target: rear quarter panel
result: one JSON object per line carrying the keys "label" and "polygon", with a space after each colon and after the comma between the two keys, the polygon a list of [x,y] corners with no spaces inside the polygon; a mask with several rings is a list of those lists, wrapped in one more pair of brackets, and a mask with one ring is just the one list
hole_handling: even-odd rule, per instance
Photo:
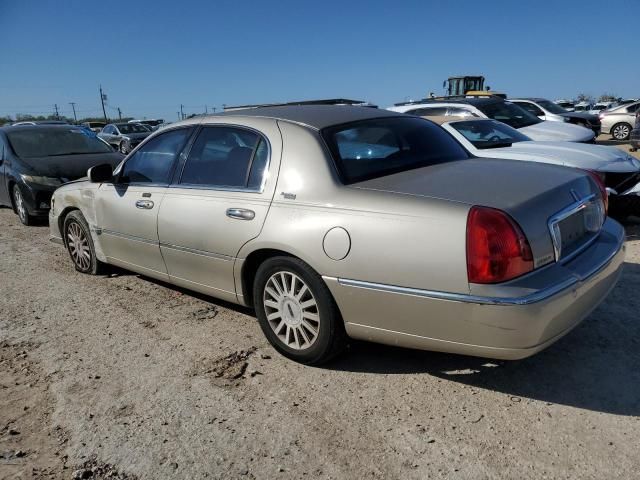
{"label": "rear quarter panel", "polygon": [[[341,185],[334,166],[318,133],[310,129],[285,122],[279,123],[283,138],[283,150],[275,197],[260,235],[242,248],[237,257],[244,260],[251,252],[265,248],[279,249],[301,258],[323,276],[343,278],[417,288],[468,293],[465,245],[466,220],[469,206],[461,203],[374,191],[366,191]],[[348,232],[350,246],[347,256],[341,260],[331,259],[325,251],[324,239],[328,231],[335,227],[341,227]]]}

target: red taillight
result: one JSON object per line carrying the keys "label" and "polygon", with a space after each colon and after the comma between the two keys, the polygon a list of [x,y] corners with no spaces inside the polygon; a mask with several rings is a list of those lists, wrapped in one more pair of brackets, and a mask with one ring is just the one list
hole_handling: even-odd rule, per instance
{"label": "red taillight", "polygon": [[604,213],[606,217],[608,210],[608,194],[605,183],[604,178],[604,174],[594,171],[586,170],[589,174],[594,180],[599,189],[604,206]]}
{"label": "red taillight", "polygon": [[533,258],[530,246],[520,227],[504,212],[491,208],[475,206],[470,209],[467,221],[466,244],[468,279],[470,283],[477,283],[486,284],[503,282],[517,277],[533,270]]}

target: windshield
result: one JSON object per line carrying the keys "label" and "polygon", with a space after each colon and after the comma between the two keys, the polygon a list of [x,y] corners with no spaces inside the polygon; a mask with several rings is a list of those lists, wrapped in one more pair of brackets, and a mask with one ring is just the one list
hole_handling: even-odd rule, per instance
{"label": "windshield", "polygon": [[514,128],[522,128],[542,122],[537,117],[520,107],[509,102],[496,102],[494,103],[479,104],[473,105],[488,117],[502,122]]}
{"label": "windshield", "polygon": [[454,122],[450,124],[454,129],[460,133],[478,149],[498,148],[511,146],[514,143],[525,141],[530,141],[531,139],[513,128],[503,123],[493,120],[475,120],[471,121],[466,121]]}
{"label": "windshield", "polygon": [[343,180],[347,184],[431,165],[469,158],[467,151],[449,134],[445,130],[431,122],[417,117],[395,117],[367,120],[325,129],[322,134],[330,149]]}
{"label": "windshield", "polygon": [[140,133],[146,133],[150,131],[149,128],[141,124],[118,124],[117,127],[119,131],[123,134]]}
{"label": "windshield", "polygon": [[52,128],[48,129],[32,129],[16,130],[7,132],[7,136],[14,151],[19,157],[26,158],[80,154],[87,154],[108,153],[113,151],[111,147],[97,137],[95,133],[83,128]]}
{"label": "windshield", "polygon": [[563,108],[559,105],[552,102],[548,100],[542,100],[535,102],[537,103],[546,110],[552,113],[557,114],[562,114],[567,113],[567,110]]}

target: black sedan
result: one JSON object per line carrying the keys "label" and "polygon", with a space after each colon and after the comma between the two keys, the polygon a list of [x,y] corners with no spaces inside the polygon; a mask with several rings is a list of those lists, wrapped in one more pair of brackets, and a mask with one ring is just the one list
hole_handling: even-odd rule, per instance
{"label": "black sedan", "polygon": [[20,125],[0,128],[0,204],[13,208],[23,224],[32,225],[37,217],[43,217],[48,214],[52,194],[55,189],[64,183],[86,176],[88,168],[99,164],[108,163],[115,167],[122,160],[123,156],[87,129],[68,125]]}

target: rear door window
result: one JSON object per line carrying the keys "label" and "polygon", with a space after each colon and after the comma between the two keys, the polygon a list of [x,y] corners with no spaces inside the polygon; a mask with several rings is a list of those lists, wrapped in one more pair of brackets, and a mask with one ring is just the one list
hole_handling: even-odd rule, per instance
{"label": "rear door window", "polygon": [[262,185],[268,161],[268,145],[265,139],[254,131],[234,127],[210,126],[202,128],[191,149],[182,173],[180,184],[206,187],[260,190]]}

